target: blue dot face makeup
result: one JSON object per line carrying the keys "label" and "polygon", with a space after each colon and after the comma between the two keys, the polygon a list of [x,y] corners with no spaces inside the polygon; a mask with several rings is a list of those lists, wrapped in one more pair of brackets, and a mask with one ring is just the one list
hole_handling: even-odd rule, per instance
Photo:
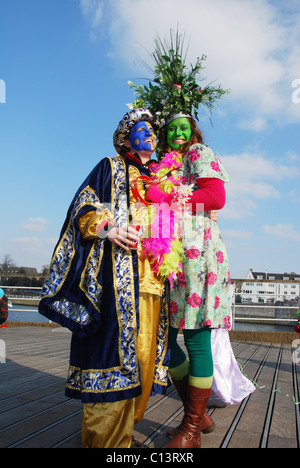
{"label": "blue dot face makeup", "polygon": [[130,143],[132,148],[137,151],[154,151],[156,147],[156,136],[154,130],[149,122],[141,121],[136,124],[133,128],[130,137]]}

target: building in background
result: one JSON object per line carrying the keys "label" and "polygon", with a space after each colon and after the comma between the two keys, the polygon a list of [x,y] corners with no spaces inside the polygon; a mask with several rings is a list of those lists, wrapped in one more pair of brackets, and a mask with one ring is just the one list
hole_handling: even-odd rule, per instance
{"label": "building in background", "polygon": [[254,272],[251,268],[249,271],[244,281],[241,286],[240,294],[242,303],[271,303],[292,301],[293,302],[298,302],[300,298],[300,274],[293,273],[270,273],[266,271],[264,272]]}

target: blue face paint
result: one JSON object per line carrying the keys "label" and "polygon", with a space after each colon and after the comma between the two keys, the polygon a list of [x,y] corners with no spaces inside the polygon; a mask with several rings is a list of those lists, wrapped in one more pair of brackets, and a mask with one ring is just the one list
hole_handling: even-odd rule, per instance
{"label": "blue face paint", "polygon": [[133,128],[130,137],[130,143],[132,148],[137,151],[154,151],[156,146],[156,136],[152,127],[149,122],[141,121],[136,124]]}

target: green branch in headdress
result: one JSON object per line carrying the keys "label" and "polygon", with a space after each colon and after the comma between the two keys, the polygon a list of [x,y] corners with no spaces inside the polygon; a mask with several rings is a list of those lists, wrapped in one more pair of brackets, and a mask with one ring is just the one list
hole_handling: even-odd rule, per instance
{"label": "green branch in headdress", "polygon": [[163,124],[170,114],[179,112],[187,114],[197,119],[198,117],[198,109],[200,105],[207,107],[211,112],[216,101],[230,90],[224,90],[219,86],[214,88],[210,84],[203,87],[198,84],[205,79],[201,75],[202,70],[205,69],[204,64],[206,56],[198,57],[195,64],[188,69],[186,62],[186,52],[184,55],[184,44],[185,36],[180,35],[178,30],[174,36],[172,29],[170,32],[170,42],[156,38],[154,52],[150,55],[154,62],[154,70],[144,62],[143,63],[154,75],[154,79],[149,82],[148,86],[137,85],[131,82],[127,83],[135,90],[134,94],[138,97],[133,105],[134,108],[143,107],[151,108],[159,117]]}

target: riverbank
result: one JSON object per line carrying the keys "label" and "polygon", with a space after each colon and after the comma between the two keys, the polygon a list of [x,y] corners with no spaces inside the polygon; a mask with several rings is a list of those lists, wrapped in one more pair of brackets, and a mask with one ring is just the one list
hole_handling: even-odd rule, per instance
{"label": "riverbank", "polygon": [[[251,321],[249,316],[249,321],[245,322],[240,322],[238,317],[234,323],[234,330],[230,331],[230,337],[232,341],[263,342],[281,343],[290,344],[296,339],[300,339],[300,335],[295,333],[294,332],[295,323],[288,325],[283,323],[270,321],[271,322],[262,323],[262,319],[257,317],[257,322]],[[37,306],[30,306],[27,301],[27,305],[18,305],[14,303],[8,314],[8,320],[6,324],[9,328],[14,327],[30,327],[34,326],[38,327],[61,328],[60,326],[54,323],[49,323],[49,320],[39,314]]]}
{"label": "riverbank", "polygon": [[294,332],[274,331],[269,331],[259,330],[255,331],[251,330],[231,330],[229,333],[231,341],[259,342],[281,343],[284,344],[292,344],[295,340],[300,339],[300,334]]}
{"label": "riverbank", "polygon": [[20,298],[20,299],[13,298],[9,298],[11,302],[15,305],[27,307],[34,307],[34,308],[38,307],[40,300],[41,299],[24,299]]}
{"label": "riverbank", "polygon": [[234,318],[235,322],[249,322],[266,324],[268,323],[273,325],[277,323],[281,320],[285,325],[290,326],[295,326],[297,321],[298,313],[298,307],[294,306],[293,307],[281,306],[274,306],[270,305],[267,307],[258,304],[246,305],[236,304],[234,310]]}
{"label": "riverbank", "polygon": [[[231,341],[258,342],[280,343],[285,344],[292,344],[295,340],[300,339],[300,335],[298,333],[285,331],[251,330],[230,330],[229,333]],[[39,322],[28,322],[12,321],[8,321],[4,324],[9,328],[20,327],[45,327],[55,329],[60,329],[63,331],[68,332],[68,330],[55,323]]]}

